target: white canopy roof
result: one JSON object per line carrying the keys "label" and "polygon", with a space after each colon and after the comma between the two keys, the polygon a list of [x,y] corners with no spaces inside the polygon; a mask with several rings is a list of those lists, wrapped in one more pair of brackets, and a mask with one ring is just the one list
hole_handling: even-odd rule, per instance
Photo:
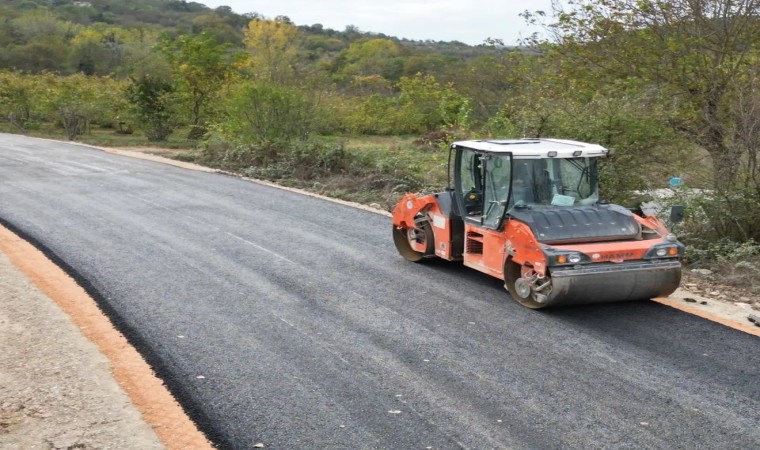
{"label": "white canopy roof", "polygon": [[552,139],[489,139],[483,140],[458,141],[453,143],[452,147],[464,147],[479,151],[497,153],[504,153],[511,152],[515,159],[567,158],[580,157],[599,157],[607,155],[609,150],[599,145],[570,140]]}

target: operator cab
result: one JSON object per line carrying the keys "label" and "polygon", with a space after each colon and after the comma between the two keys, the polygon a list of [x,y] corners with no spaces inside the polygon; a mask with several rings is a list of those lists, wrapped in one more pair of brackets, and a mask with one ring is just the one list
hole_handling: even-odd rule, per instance
{"label": "operator cab", "polygon": [[601,146],[573,141],[548,139],[521,139],[517,140],[493,140],[463,141],[452,144],[454,191],[457,207],[464,221],[492,229],[499,229],[507,215],[514,210],[545,209],[596,204],[599,199],[597,158],[606,155],[608,151]]}

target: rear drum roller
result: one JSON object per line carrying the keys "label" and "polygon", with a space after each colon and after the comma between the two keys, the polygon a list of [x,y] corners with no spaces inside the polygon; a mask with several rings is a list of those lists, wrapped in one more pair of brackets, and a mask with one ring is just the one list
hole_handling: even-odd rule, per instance
{"label": "rear drum roller", "polygon": [[393,227],[393,237],[394,243],[399,253],[406,259],[413,262],[419,262],[430,257],[435,256],[434,236],[429,222],[425,221],[423,222],[417,222],[415,228],[405,228]]}
{"label": "rear drum roller", "polygon": [[[551,291],[551,280],[547,278],[536,283],[535,279],[536,275],[531,268],[508,260],[505,264],[505,286],[512,298],[523,306],[533,309],[539,309],[547,306],[548,295]],[[538,288],[538,293],[535,287],[538,283]]]}

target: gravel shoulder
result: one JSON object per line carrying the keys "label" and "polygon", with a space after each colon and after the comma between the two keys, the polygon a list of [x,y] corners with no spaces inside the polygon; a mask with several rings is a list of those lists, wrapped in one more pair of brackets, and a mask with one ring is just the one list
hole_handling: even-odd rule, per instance
{"label": "gravel shoulder", "polygon": [[0,253],[0,373],[0,449],[30,449],[35,448],[58,449],[160,449],[164,447],[111,375],[108,360],[93,343],[89,341],[52,300],[40,292],[9,260],[4,254]]}

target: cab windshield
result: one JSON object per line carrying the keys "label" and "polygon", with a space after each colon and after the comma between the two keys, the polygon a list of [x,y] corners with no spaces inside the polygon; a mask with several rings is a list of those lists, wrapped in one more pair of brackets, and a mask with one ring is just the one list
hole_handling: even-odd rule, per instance
{"label": "cab windshield", "polygon": [[515,159],[510,152],[481,152],[467,148],[459,148],[454,170],[456,174],[455,185],[459,207],[465,220],[493,229],[499,229],[506,214],[514,208],[545,208],[595,204],[598,200],[598,187],[597,162],[595,158],[569,158]]}
{"label": "cab windshield", "polygon": [[597,161],[593,158],[579,158],[552,159],[514,160],[513,165],[512,194],[509,207],[540,207],[586,205],[593,204],[598,201],[598,188]]}

